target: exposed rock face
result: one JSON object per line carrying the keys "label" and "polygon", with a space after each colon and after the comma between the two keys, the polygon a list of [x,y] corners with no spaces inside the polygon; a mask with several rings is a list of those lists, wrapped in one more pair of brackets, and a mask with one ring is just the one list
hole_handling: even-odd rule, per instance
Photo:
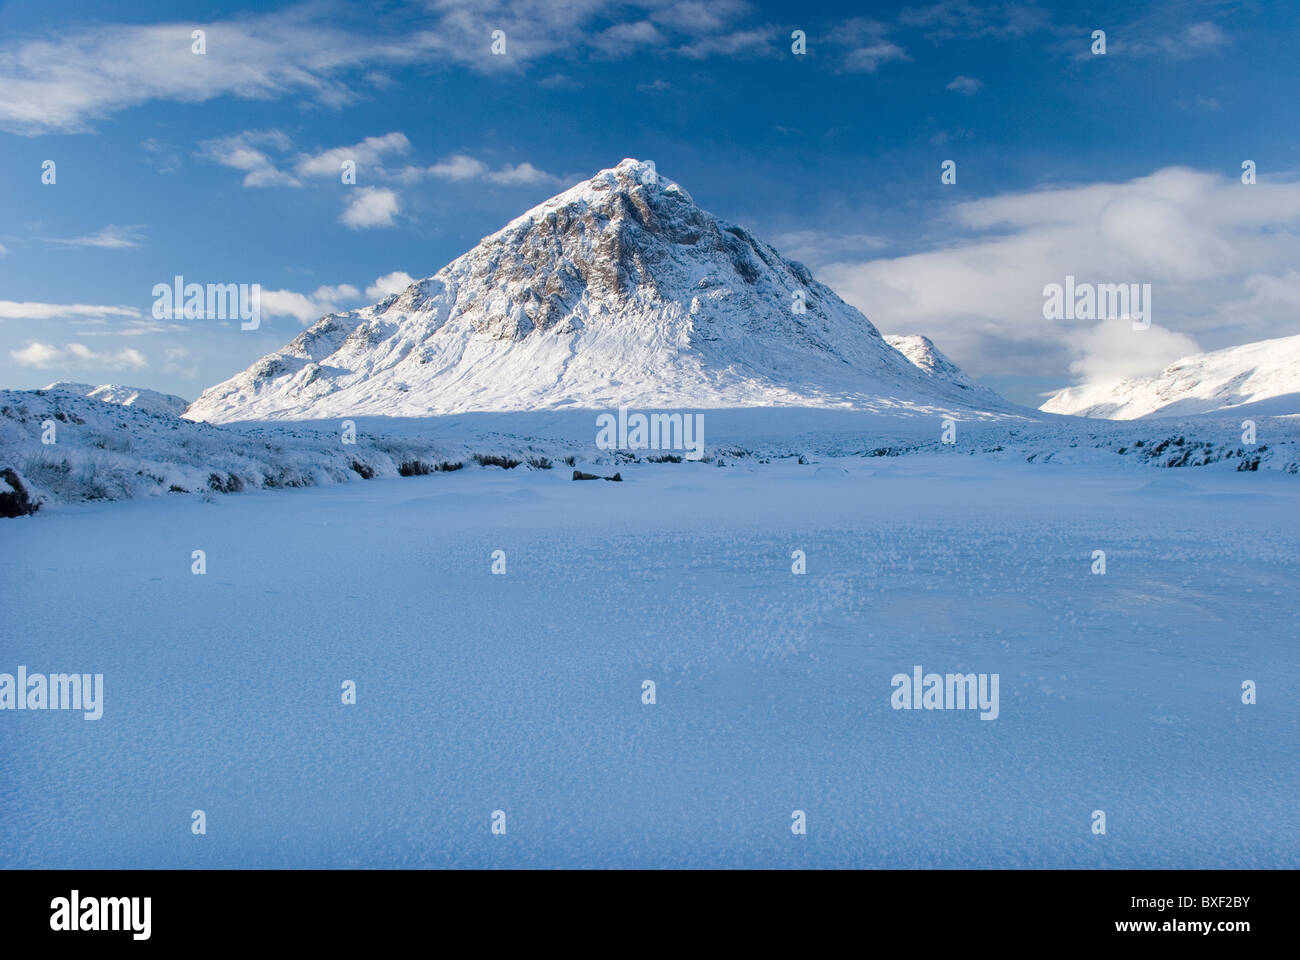
{"label": "exposed rock face", "polygon": [[655,173],[653,164],[627,159],[520,216],[434,275],[371,307],[325,317],[281,350],[262,358],[241,374],[204,392],[185,416],[204,420],[305,419],[358,415],[416,416],[482,410],[528,410],[567,407],[708,407],[775,405],[844,405],[876,408],[1006,404],[990,392],[973,399],[970,389],[920,370],[887,344],[870,322],[797,264],[740,228],[701,210],[683,188]]}

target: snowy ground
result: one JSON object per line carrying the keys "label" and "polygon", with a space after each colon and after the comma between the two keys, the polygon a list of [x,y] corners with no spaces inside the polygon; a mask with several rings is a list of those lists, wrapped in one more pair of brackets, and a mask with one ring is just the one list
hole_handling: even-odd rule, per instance
{"label": "snowy ground", "polygon": [[[316,486],[466,467],[476,469],[484,457],[507,457],[527,467],[575,458],[616,468],[630,460],[645,460],[673,451],[597,449],[597,411],[569,409],[537,412],[472,413],[422,418],[365,417],[297,422],[254,422],[215,426],[59,391],[0,391],[0,484],[16,478],[26,498],[47,513],[69,503],[162,496],[228,493],[251,489]],[[1121,422],[1046,415],[1029,410],[993,415],[971,411],[952,413],[955,443],[942,442],[946,412],[922,408],[887,416],[862,410],[814,408],[744,408],[700,411],[704,460],[726,462],[857,457],[886,458],[923,454],[1045,464],[1083,464],[1274,471],[1300,476],[1300,417],[1269,409],[1256,413],[1254,443],[1243,440],[1243,415]],[[1,500],[0,517],[16,514]]]}
{"label": "snowy ground", "polygon": [[[1300,674],[1294,595],[1300,576],[1300,482],[1281,471],[1237,472],[1225,462],[1195,469],[1136,469],[1125,455],[1080,452],[1074,464],[933,452],[796,463],[622,465],[623,483],[572,483],[568,470],[485,469],[299,489],[63,506],[1,523],[0,670],[103,672],[104,718],[54,712],[0,712],[0,867],[684,866],[1300,867]],[[928,671],[999,673],[1000,717],[985,722],[973,711],[893,711],[890,678],[918,663]],[[808,835],[791,835],[793,810],[807,811]],[[340,703],[340,683],[356,680],[358,704]],[[193,810],[207,812],[207,836],[190,833]],[[207,575],[191,574],[192,550],[206,550]],[[790,573],[794,549],[807,552],[807,575]],[[507,835],[490,833],[492,811],[506,811]],[[1091,812],[1106,811],[1107,835],[1091,834]],[[1258,684],[1258,704],[1241,704],[1242,681]],[[1107,575],[1090,573],[1095,549],[1107,551]],[[489,572],[496,549],[507,552],[506,575]],[[657,682],[657,704],[640,702],[645,679]]]}

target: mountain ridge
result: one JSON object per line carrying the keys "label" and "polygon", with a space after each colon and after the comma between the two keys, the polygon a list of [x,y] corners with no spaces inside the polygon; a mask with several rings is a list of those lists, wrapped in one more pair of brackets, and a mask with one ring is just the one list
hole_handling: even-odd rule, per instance
{"label": "mountain ridge", "polygon": [[57,381],[46,386],[44,390],[61,390],[109,403],[134,407],[152,412],[179,416],[189,407],[191,402],[178,396],[144,388],[112,384],[95,385],[69,381]]}
{"label": "mountain ridge", "polygon": [[1300,335],[1249,343],[1181,358],[1151,377],[1129,378],[1110,384],[1083,384],[1058,391],[1039,407],[1042,412],[1116,420],[1220,413],[1248,406],[1267,411],[1268,415],[1300,412]]}

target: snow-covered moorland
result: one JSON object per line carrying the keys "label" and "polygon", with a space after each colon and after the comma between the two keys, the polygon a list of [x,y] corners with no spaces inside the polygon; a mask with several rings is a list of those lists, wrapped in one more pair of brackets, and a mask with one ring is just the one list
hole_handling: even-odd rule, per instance
{"label": "snow-covered moorland", "polygon": [[[359,480],[491,468],[497,463],[531,469],[657,461],[668,466],[681,452],[597,449],[596,411],[545,411],[533,413],[474,413],[428,418],[356,417],[356,443],[343,443],[343,420],[210,425],[57,391],[0,391],[0,470],[11,471],[34,506],[167,495],[230,493],[248,489],[314,486]],[[705,462],[718,465],[787,459],[873,458],[928,454],[1047,464],[1079,463],[1166,467],[1216,466],[1234,471],[1300,473],[1300,424],[1295,417],[1259,418],[1255,445],[1243,443],[1239,419],[1195,418],[1124,423],[1033,415],[957,419],[955,443],[943,443],[940,419],[936,415],[882,416],[865,411],[781,408],[703,411]],[[53,424],[53,443],[42,443]]]}

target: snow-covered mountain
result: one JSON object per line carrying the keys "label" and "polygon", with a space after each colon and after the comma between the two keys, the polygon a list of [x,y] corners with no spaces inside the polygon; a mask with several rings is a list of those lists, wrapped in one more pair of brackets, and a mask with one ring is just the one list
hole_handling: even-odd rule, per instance
{"label": "snow-covered mountain", "polygon": [[870,322],[799,265],[739,227],[701,210],[681,186],[655,173],[654,164],[628,159],[525,213],[432,276],[371,307],[326,316],[279,351],[266,355],[242,373],[205,391],[184,415],[195,420],[308,419],[358,415],[417,416],[475,411],[639,407],[843,406],[874,410],[1010,410],[1006,400],[916,366],[886,342]]}
{"label": "snow-covered mountain", "polygon": [[930,339],[922,335],[884,335],[885,341],[901,353],[916,367],[932,377],[983,398],[985,402],[1000,399],[995,392],[973,380],[934,345]]}
{"label": "snow-covered mountain", "polygon": [[189,401],[177,396],[147,389],[111,384],[95,385],[66,381],[58,381],[45,386],[44,390],[60,390],[115,404],[134,407],[156,413],[162,413],[178,416],[189,406]]}
{"label": "snow-covered mountain", "polygon": [[1152,377],[1126,379],[1114,384],[1085,384],[1060,390],[1040,407],[1043,412],[1120,420],[1128,420],[1146,416],[1181,416],[1223,411],[1251,404],[1256,411],[1267,414],[1300,414],[1300,335],[1268,340],[1182,358]]}

